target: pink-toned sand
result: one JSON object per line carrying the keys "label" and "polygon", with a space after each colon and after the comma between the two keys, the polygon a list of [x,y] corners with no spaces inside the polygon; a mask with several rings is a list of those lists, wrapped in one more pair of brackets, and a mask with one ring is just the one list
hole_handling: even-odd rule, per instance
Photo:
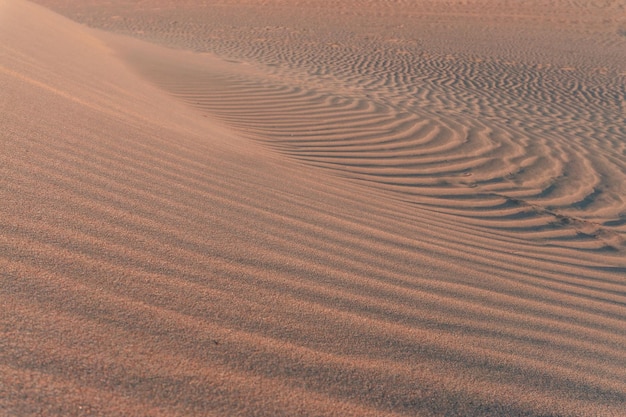
{"label": "pink-toned sand", "polygon": [[283,0],[254,1],[94,0],[0,0],[0,416],[626,416],[626,10],[623,2],[469,0],[465,1]]}

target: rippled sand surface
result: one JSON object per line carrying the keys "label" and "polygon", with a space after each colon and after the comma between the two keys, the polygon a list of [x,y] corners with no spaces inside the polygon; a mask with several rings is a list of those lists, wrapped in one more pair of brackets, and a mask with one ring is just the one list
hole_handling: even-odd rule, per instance
{"label": "rippled sand surface", "polygon": [[344,1],[308,0],[226,1],[138,1],[0,0],[0,414],[19,415],[229,415],[623,416],[626,393],[626,6],[621,2],[475,0],[471,1]]}

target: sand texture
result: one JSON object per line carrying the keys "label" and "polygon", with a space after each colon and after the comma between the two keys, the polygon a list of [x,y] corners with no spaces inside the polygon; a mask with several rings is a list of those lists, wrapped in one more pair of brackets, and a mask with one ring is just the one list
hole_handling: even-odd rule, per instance
{"label": "sand texture", "polygon": [[626,5],[619,1],[509,1],[239,0],[215,1],[133,0],[0,0],[0,416],[626,416]]}

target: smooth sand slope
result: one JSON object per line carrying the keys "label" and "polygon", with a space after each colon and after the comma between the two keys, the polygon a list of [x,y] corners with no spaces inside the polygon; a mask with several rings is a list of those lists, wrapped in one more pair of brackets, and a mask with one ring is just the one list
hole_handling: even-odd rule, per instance
{"label": "smooth sand slope", "polygon": [[[624,180],[624,67],[618,5],[585,14],[582,23],[571,16],[585,5],[557,1],[534,27],[520,10],[498,25],[500,7],[481,14],[462,9],[464,21],[439,11],[417,13],[409,1],[328,10],[321,1],[255,3],[39,1],[73,18],[119,34],[97,32],[25,0],[0,1],[0,415],[275,416],[441,416],[623,415],[626,402],[626,288]],[[554,50],[515,49],[536,37]],[[580,46],[571,57],[555,42],[563,37]],[[424,38],[415,38],[403,19],[418,19]],[[501,30],[500,43],[488,44],[489,31]],[[272,18],[293,26],[267,25]],[[149,39],[152,45],[120,34]],[[312,34],[307,25],[323,28]]]}

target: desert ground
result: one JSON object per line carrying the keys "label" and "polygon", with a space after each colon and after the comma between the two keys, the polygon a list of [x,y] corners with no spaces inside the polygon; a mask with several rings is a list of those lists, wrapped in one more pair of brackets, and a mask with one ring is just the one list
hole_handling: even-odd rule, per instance
{"label": "desert ground", "polygon": [[528,0],[219,0],[0,0],[0,416],[626,416],[626,3],[622,1]]}

